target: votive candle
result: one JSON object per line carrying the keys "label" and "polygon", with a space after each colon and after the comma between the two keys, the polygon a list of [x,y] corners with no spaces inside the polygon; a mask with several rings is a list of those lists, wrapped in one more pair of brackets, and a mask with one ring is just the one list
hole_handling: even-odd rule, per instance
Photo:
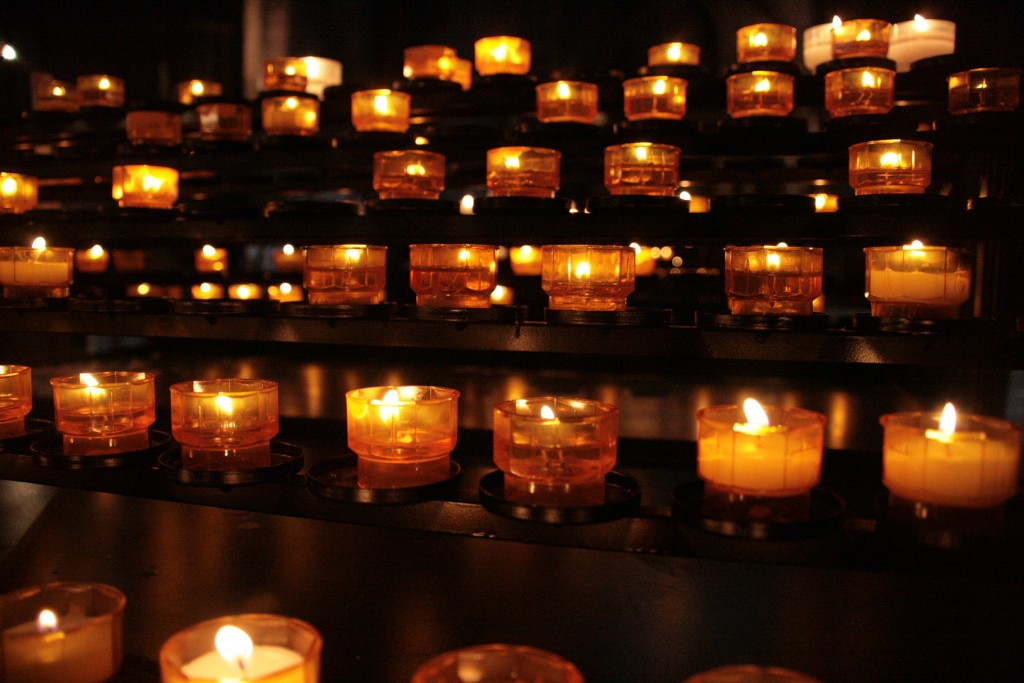
{"label": "votive candle", "polygon": [[908,72],[914,62],[931,57],[955,53],[956,24],[951,21],[928,19],[916,14],[913,20],[901,22],[892,25],[888,54],[888,58],[896,62],[898,72]]}
{"label": "votive candle", "polygon": [[125,124],[127,139],[133,145],[175,146],[180,144],[182,140],[182,119],[181,114],[177,112],[156,110],[133,110],[126,113]]}
{"label": "votive candle", "polygon": [[393,150],[374,153],[374,165],[373,186],[381,199],[425,199],[434,200],[438,199],[445,186],[445,156],[439,153],[420,150]]}
{"label": "votive candle", "polygon": [[481,38],[474,43],[475,66],[477,73],[483,76],[502,74],[525,75],[529,73],[531,65],[531,43],[523,38],[501,35]]}
{"label": "votive candle", "polygon": [[506,196],[553,198],[559,187],[560,178],[561,153],[553,149],[521,146],[498,147],[488,150],[486,160],[487,186],[492,196]]}
{"label": "votive candle", "polygon": [[777,246],[730,246],[725,248],[725,285],[731,315],[812,315],[812,301],[822,294],[823,252],[821,248],[788,246],[783,243]]}
{"label": "votive candle", "polygon": [[265,91],[284,90],[299,92],[304,92],[307,85],[307,77],[306,64],[300,57],[278,57],[263,61],[263,85]]}
{"label": "votive candle", "polygon": [[82,75],[77,78],[76,87],[79,103],[83,107],[95,106],[110,107],[123,107],[125,100],[125,88],[124,81],[120,78],[102,74],[95,74],[91,75]]}
{"label": "votive candle", "polygon": [[106,271],[109,265],[110,255],[101,245],[97,244],[88,249],[75,251],[75,268],[78,272],[87,273],[101,273]]}
{"label": "votive candle", "polygon": [[179,103],[186,106],[196,104],[198,99],[209,97],[220,97],[223,93],[223,86],[220,82],[198,79],[193,79],[180,82],[176,86]]}
{"label": "votive candle", "polygon": [[34,84],[33,91],[33,111],[53,111],[76,112],[79,108],[78,97],[74,86],[65,81],[44,79]]}
{"label": "votive candle", "polygon": [[403,76],[410,80],[430,79],[445,80],[452,80],[458,53],[451,47],[440,45],[420,45],[404,48],[404,55]]}
{"label": "votive candle", "polygon": [[950,76],[948,82],[948,107],[951,114],[958,115],[979,112],[1014,111],[1018,108],[1020,101],[1020,88],[1021,70],[1013,68],[983,68],[958,72]]}
{"label": "votive candle", "polygon": [[553,82],[542,83],[536,86],[537,119],[543,123],[560,122],[570,122],[592,124],[597,116],[598,108],[598,89],[596,84],[577,81],[560,80]]}
{"label": "votive candle", "polygon": [[787,25],[771,23],[760,23],[742,27],[736,32],[737,62],[741,64],[760,61],[771,61],[790,62],[795,58],[797,41],[795,27]]}
{"label": "votive candle", "polygon": [[179,172],[173,168],[142,164],[132,164],[112,167],[112,196],[120,207],[131,208],[172,209],[178,197]]}
{"label": "votive candle", "polygon": [[386,282],[386,263],[387,247],[361,244],[342,244],[338,245],[315,245],[306,247],[303,284],[308,293],[310,305],[373,305],[381,302]]}
{"label": "votive candle", "polygon": [[413,675],[410,683],[480,683],[484,681],[528,681],[532,683],[584,683],[584,678],[574,664],[553,653],[527,646],[506,644],[486,644],[471,646],[437,655],[420,666]]}
{"label": "votive candle", "polygon": [[825,105],[830,114],[834,118],[856,115],[888,113],[894,106],[895,78],[896,72],[890,69],[875,67],[861,67],[863,68],[840,69],[828,72],[825,77]]}
{"label": "votive candle", "polygon": [[149,428],[155,420],[154,374],[145,372],[106,371],[58,377],[49,380],[52,386],[57,430],[63,434],[63,453],[68,456],[103,455],[145,450],[149,445]]}
{"label": "votive candle", "polygon": [[891,27],[890,22],[874,19],[856,19],[842,22],[832,27],[832,53],[833,59],[844,59],[856,57],[887,57],[888,52]]}
{"label": "votive candle", "polygon": [[324,90],[328,87],[336,86],[342,84],[343,64],[337,60],[315,56],[304,56],[299,58],[304,63],[307,80],[305,87],[306,91],[323,99]]}
{"label": "votive candle", "polygon": [[271,136],[315,136],[319,131],[320,101],[316,95],[295,92],[264,97],[261,102],[262,122],[264,132]]}
{"label": "votive candle", "polygon": [[34,209],[38,203],[38,181],[36,177],[16,173],[0,172],[0,213],[10,213],[17,214]]}
{"label": "votive candle", "polygon": [[24,419],[32,410],[32,375],[30,367],[22,365],[0,364],[0,439],[7,439],[24,435],[25,431]]}
{"label": "votive candle", "polygon": [[683,78],[664,76],[644,76],[623,81],[624,105],[624,114],[629,121],[655,119],[678,120],[685,116],[687,83]]}
{"label": "votive candle", "polygon": [[252,107],[247,101],[233,101],[222,100],[197,103],[196,109],[199,122],[199,135],[202,140],[211,141],[218,141],[241,142],[247,141],[252,133]]}
{"label": "votive candle", "polygon": [[70,248],[48,247],[37,239],[38,246],[26,247],[0,247],[0,283],[5,297],[67,297],[73,278],[73,258],[74,250]]}
{"label": "votive candle", "polygon": [[194,265],[197,272],[204,273],[219,273],[227,270],[229,257],[227,249],[217,247],[207,244],[194,251]]}
{"label": "votive candle", "polygon": [[669,42],[652,46],[648,50],[648,66],[661,66],[684,65],[696,66],[700,64],[700,58],[701,50],[699,46],[692,44],[680,42]]}
{"label": "votive candle", "polygon": [[931,143],[915,140],[890,139],[863,142],[852,145],[849,149],[849,181],[856,195],[885,194],[922,194],[931,181]]}
{"label": "votive candle", "polygon": [[604,178],[606,188],[613,195],[672,196],[679,181],[679,161],[681,150],[675,146],[657,143],[638,142],[610,146],[605,149]]}
{"label": "votive candle", "polygon": [[556,310],[601,311],[625,310],[627,296],[635,290],[635,251],[627,246],[599,245],[543,245],[542,250],[542,288],[549,296],[549,308]]}
{"label": "votive candle", "polygon": [[486,308],[490,306],[490,295],[496,286],[497,264],[497,247],[493,245],[477,244],[411,244],[409,248],[410,258],[410,286],[415,293],[418,306],[461,308]]}
{"label": "votive candle", "polygon": [[943,246],[926,246],[916,241],[908,245],[865,248],[865,296],[870,302],[872,315],[878,317],[941,319],[958,318],[961,305],[969,298],[971,283],[971,260],[967,251]]}
{"label": "votive candle", "polygon": [[794,107],[794,79],[792,75],[774,71],[756,70],[733,74],[727,77],[727,111],[732,118],[740,118],[752,116],[788,116]]}
{"label": "votive candle", "polygon": [[351,96],[351,115],[353,126],[357,132],[386,132],[405,133],[409,127],[411,97],[408,93],[387,89],[374,89],[354,92]]}
{"label": "votive candle", "polygon": [[511,246],[509,253],[510,265],[514,274],[518,276],[537,276],[541,275],[542,269],[542,250],[531,245]]}

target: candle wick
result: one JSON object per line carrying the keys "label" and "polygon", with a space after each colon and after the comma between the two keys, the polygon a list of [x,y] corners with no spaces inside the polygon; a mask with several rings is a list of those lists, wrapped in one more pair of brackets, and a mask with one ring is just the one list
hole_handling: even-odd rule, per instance
{"label": "candle wick", "polygon": [[247,673],[246,668],[244,664],[244,657],[241,655],[239,655],[236,660],[236,665],[240,671],[243,677],[247,677]]}

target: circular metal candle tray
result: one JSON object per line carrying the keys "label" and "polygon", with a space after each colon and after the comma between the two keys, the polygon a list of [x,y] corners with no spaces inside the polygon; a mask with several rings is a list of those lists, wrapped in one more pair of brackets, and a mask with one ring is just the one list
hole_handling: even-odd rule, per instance
{"label": "circular metal candle tray", "polygon": [[156,468],[161,475],[172,481],[188,485],[221,487],[279,482],[302,469],[304,462],[302,450],[299,446],[278,441],[271,441],[271,465],[267,467],[238,470],[190,470],[182,467],[180,448],[171,448],[158,458]]}
{"label": "circular metal candle tray", "polygon": [[525,521],[553,524],[584,524],[611,521],[627,516],[639,508],[641,496],[640,484],[632,477],[613,471],[605,475],[605,503],[596,505],[556,507],[548,505],[538,505],[508,500],[505,496],[503,471],[495,470],[485,475],[480,479],[478,492],[482,505],[491,512],[504,516]]}
{"label": "circular metal candle tray", "polygon": [[224,299],[216,299],[212,300],[184,300],[171,302],[171,311],[178,314],[207,316],[226,315],[263,314],[277,313],[280,309],[279,302],[272,300],[253,300],[249,301]]}
{"label": "circular metal candle tray", "polygon": [[884,210],[896,208],[902,208],[914,210],[944,210],[949,208],[951,201],[949,196],[934,194],[922,193],[920,194],[880,194],[845,196],[839,197],[838,204],[840,211],[868,211],[877,209]]}
{"label": "circular metal candle tray", "polygon": [[339,319],[354,319],[358,318],[371,319],[387,319],[392,317],[398,309],[397,303],[386,303],[374,305],[314,305],[297,302],[286,302],[281,305],[281,313],[286,316],[310,318]]}
{"label": "circular metal candle tray", "polygon": [[402,310],[402,315],[410,320],[444,322],[472,323],[521,323],[526,316],[526,307],[520,306],[492,306],[488,308],[455,308],[407,305]]}
{"label": "circular metal candle tray", "polygon": [[636,308],[617,311],[584,311],[555,309],[545,308],[544,313],[544,319],[546,323],[553,325],[625,326],[638,327],[667,327],[671,322],[672,313],[670,309],[658,309]]}
{"label": "circular metal candle tray", "polygon": [[149,430],[149,446],[144,449],[113,454],[99,455],[65,455],[63,451],[63,433],[53,432],[31,444],[31,455],[35,464],[47,468],[71,470],[114,468],[136,465],[148,465],[156,458],[167,452],[173,442],[169,433],[153,430]]}
{"label": "circular metal candle tray", "polygon": [[695,317],[697,326],[705,328],[714,328],[744,331],[783,331],[816,332],[829,330],[830,320],[828,314],[818,313],[806,316],[786,315],[738,315],[697,312]]}
{"label": "circular metal candle tray", "polygon": [[0,453],[8,453],[27,454],[31,446],[32,442],[38,439],[40,435],[53,429],[54,425],[52,421],[30,417],[26,417],[24,421],[25,429],[25,433],[21,435],[5,439],[0,439]]}
{"label": "circular metal candle tray", "polygon": [[400,504],[420,502],[442,498],[453,490],[461,472],[458,462],[450,461],[449,477],[443,480],[420,486],[393,488],[361,488],[358,483],[357,458],[355,454],[318,463],[310,467],[306,473],[307,486],[315,494],[321,497],[349,503],[376,504]]}
{"label": "circular metal candle tray", "polygon": [[957,336],[967,336],[1001,334],[1008,334],[1015,331],[1009,324],[999,321],[976,319],[927,319],[884,317],[875,317],[868,314],[856,314],[852,320],[852,328],[857,332],[896,334],[937,334]]}

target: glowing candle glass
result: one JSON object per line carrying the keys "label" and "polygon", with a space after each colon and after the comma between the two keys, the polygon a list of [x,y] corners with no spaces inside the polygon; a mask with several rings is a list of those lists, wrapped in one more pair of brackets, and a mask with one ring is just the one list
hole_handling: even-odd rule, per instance
{"label": "glowing candle glass", "polygon": [[226,271],[228,267],[228,251],[224,248],[218,248],[208,244],[194,251],[194,265],[197,272],[206,273],[218,273]]}
{"label": "glowing candle glass", "polygon": [[198,300],[214,300],[224,298],[224,287],[218,283],[204,282],[197,284],[191,286],[190,292],[193,299]]}
{"label": "glowing candle glass", "polygon": [[79,103],[83,107],[97,106],[108,107],[123,107],[125,100],[125,85],[122,79],[112,76],[97,74],[95,75],[82,75],[77,78],[76,87]]}
{"label": "glowing candle glass", "polygon": [[300,302],[304,300],[305,296],[305,292],[302,286],[297,285],[287,282],[280,282],[282,283],[269,285],[267,289],[267,294],[268,298],[282,303],[289,302]]}
{"label": "glowing candle glass", "polygon": [[212,81],[197,79],[185,81],[177,83],[176,89],[179,103],[187,106],[195,104],[199,98],[210,97],[217,97],[223,95],[223,87],[221,83]]}
{"label": "glowing candle glass", "polygon": [[509,254],[511,268],[514,274],[520,276],[537,276],[541,275],[542,269],[542,250],[531,245],[511,246]]}
{"label": "glowing candle glass", "polygon": [[75,251],[74,262],[76,271],[86,273],[101,273],[106,271],[109,265],[110,257],[109,253],[101,245],[97,244],[88,249]]}
{"label": "glowing candle glass", "polygon": [[931,181],[931,143],[922,141],[893,139],[863,142],[852,145],[849,149],[849,181],[856,195],[885,194],[922,194]]}
{"label": "glowing candle glass", "polygon": [[264,90],[284,90],[302,92],[306,90],[307,82],[307,70],[306,63],[300,57],[276,57],[263,62],[263,82]]}
{"label": "glowing candle glass", "polygon": [[874,67],[842,69],[829,72],[825,77],[825,106],[832,117],[839,117],[868,114],[886,114],[892,109],[894,102],[895,80],[896,72],[889,69]]}
{"label": "glowing candle glass", "polygon": [[450,80],[460,85],[462,90],[466,91],[470,90],[472,86],[473,70],[473,63],[466,59],[457,58],[455,62],[455,66]]}
{"label": "glowing candle glass", "polygon": [[679,181],[679,160],[681,151],[678,147],[655,143],[639,142],[610,146],[605,148],[604,175],[605,186],[612,195],[672,196]]}
{"label": "glowing candle glass", "polygon": [[428,79],[451,80],[456,66],[457,52],[452,48],[440,45],[422,45],[408,47],[404,49],[403,77],[411,80]]}
{"label": "glowing candle glass", "polygon": [[736,36],[737,54],[737,62],[741,64],[759,61],[772,61],[789,62],[795,59],[797,42],[795,27],[787,25],[768,23],[761,23],[743,27],[737,30]]}
{"label": "glowing candle glass", "polygon": [[374,89],[354,92],[351,96],[351,118],[355,130],[361,132],[370,132],[374,131],[404,133],[409,127],[411,96],[407,93],[386,89]]}
{"label": "glowing candle glass", "polygon": [[205,621],[178,632],[165,641],[159,652],[159,663],[162,683],[247,683],[259,681],[265,683],[318,683],[320,679],[320,666],[322,638],[318,631],[306,622],[292,618],[269,614],[244,614]]}
{"label": "glowing candle glass", "polygon": [[112,167],[112,196],[120,207],[132,208],[172,209],[178,197],[179,172],[173,168],[149,165],[125,165]]}
{"label": "glowing candle glass", "polygon": [[497,284],[490,297],[490,301],[492,305],[498,305],[509,306],[513,304],[514,300],[514,291],[509,287]]}
{"label": "glowing candle glass", "polygon": [[38,203],[38,181],[36,177],[14,173],[0,172],[0,213],[11,213],[18,214],[35,208]]}
{"label": "glowing candle glass", "polygon": [[411,244],[410,249],[410,286],[415,293],[418,306],[461,308],[486,308],[490,306],[490,295],[496,285],[497,263],[497,249],[494,245],[472,244]]}
{"label": "glowing candle glass", "polygon": [[380,386],[355,389],[346,393],[348,447],[357,454],[358,485],[363,488],[397,488],[423,485],[447,479],[450,475],[450,454],[457,442],[458,406],[459,392],[453,389],[430,386]]}
{"label": "glowing candle glass", "polygon": [[322,99],[325,88],[342,84],[342,62],[332,59],[314,56],[299,57],[305,65],[307,79],[305,90]]}
{"label": "glowing candle glass", "polygon": [[291,244],[285,244],[279,249],[274,250],[272,257],[274,268],[277,272],[302,272],[305,262],[305,255],[302,249],[297,249]]}
{"label": "glowing candle glass", "polygon": [[165,285],[153,284],[146,282],[138,282],[140,283],[131,284],[126,287],[126,296],[131,297],[160,297],[170,299],[181,299],[184,291],[182,285]]}
{"label": "glowing candle glass", "polygon": [[57,428],[63,435],[63,453],[69,456],[113,454],[145,450],[149,445],[148,430],[155,420],[154,373],[114,371],[107,372],[85,373],[51,379]]}
{"label": "glowing candle glass", "polygon": [[521,38],[510,36],[489,36],[477,40],[474,45],[475,51],[475,69],[482,76],[489,76],[499,74],[525,75],[529,73],[531,65],[531,45],[529,41]]}
{"label": "glowing candle glass", "polygon": [[584,677],[572,663],[550,652],[527,646],[503,644],[487,644],[473,646],[444,653],[433,658],[420,666],[411,678],[411,683],[478,683],[484,681],[506,681],[527,680],[533,683],[584,683]]}
{"label": "glowing candle glass", "polygon": [[697,411],[698,429],[698,475],[712,487],[729,492],[766,497],[784,497],[804,495],[819,483],[824,439],[825,415],[797,408],[763,406],[748,398],[743,409],[735,405],[710,406]]}
{"label": "glowing candle glass", "polygon": [[815,212],[820,213],[830,213],[838,211],[838,195],[829,193],[817,193],[809,195],[815,202]]}
{"label": "glowing candle glass", "polygon": [[266,134],[272,136],[312,136],[317,134],[319,130],[320,99],[316,96],[304,93],[292,93],[264,97],[261,102],[262,124]]}
{"label": "glowing candle glass", "polygon": [[132,145],[174,146],[180,144],[182,140],[182,116],[176,112],[153,110],[133,110],[126,114],[125,125],[127,138]]}
{"label": "glowing candle glass", "polygon": [[803,33],[802,59],[805,67],[813,74],[819,65],[832,60],[832,36],[833,22],[809,27]]}
{"label": "glowing candle glass", "polygon": [[1015,495],[1018,488],[1021,439],[1021,428],[1005,420],[971,415],[958,415],[952,404],[948,404],[942,414],[908,412],[883,415],[880,420],[884,428],[883,457],[883,482],[893,495],[914,502],[965,508],[993,507],[1004,503]]}
{"label": "glowing candle glass", "polygon": [[228,298],[236,300],[257,300],[263,298],[263,287],[255,283],[239,283],[228,286]]}
{"label": "glowing candle glass", "polygon": [[77,92],[69,82],[56,80],[43,80],[34,84],[33,91],[33,111],[55,111],[76,112],[79,108]]}
{"label": "glowing candle glass", "polygon": [[236,102],[222,101],[220,102],[203,102],[198,104],[196,108],[199,124],[199,133],[201,139],[209,141],[247,141],[252,132],[252,107],[246,102]]}
{"label": "glowing candle glass", "polygon": [[544,245],[542,249],[542,288],[549,296],[549,308],[557,310],[602,311],[625,310],[627,296],[635,290],[635,251],[627,246],[587,245]]}
{"label": "glowing candle glass", "polygon": [[558,122],[571,122],[593,124],[598,112],[598,89],[596,84],[576,81],[559,81],[543,83],[536,86],[537,119],[543,123]]}
{"label": "glowing candle glass", "polygon": [[21,436],[25,433],[24,417],[32,410],[32,387],[31,368],[23,365],[0,365],[0,439],[5,439]]}
{"label": "glowing candle glass", "polygon": [[833,59],[843,59],[857,57],[887,57],[889,45],[891,26],[888,22],[875,19],[856,19],[842,22],[838,25],[833,25],[832,32],[832,53]]}
{"label": "glowing candle glass", "polygon": [[648,50],[648,66],[690,65],[695,66],[700,65],[700,56],[701,50],[699,46],[680,42],[670,42],[652,46]]}
{"label": "glowing candle glass", "polygon": [[445,156],[438,153],[419,150],[394,150],[374,153],[374,164],[373,187],[378,193],[381,199],[438,199],[445,186]]}
{"label": "glowing candle glass", "polygon": [[487,153],[486,169],[488,189],[493,196],[513,196],[550,198],[554,197],[560,183],[561,154],[558,150],[536,147],[512,146],[490,149]]}
{"label": "glowing candle glass", "polygon": [[985,68],[959,72],[951,75],[948,82],[949,91],[948,100],[949,111],[955,115],[977,112],[1000,111],[1013,111],[1019,107],[1021,70],[1008,68]]}
{"label": "glowing candle glass", "polygon": [[896,23],[892,26],[888,57],[897,63],[897,72],[909,72],[912,63],[929,57],[955,53],[956,24],[950,21],[927,19],[917,14],[913,20]]}
{"label": "glowing candle glass", "polygon": [[652,253],[652,249],[634,242],[629,245],[635,252],[635,276],[645,276],[654,275],[656,268],[656,260]]}
{"label": "glowing candle glass", "polygon": [[968,299],[971,285],[971,262],[969,254],[965,250],[939,246],[923,246],[919,241],[910,245],[865,248],[865,294],[871,304],[872,315],[878,317],[891,317],[937,319],[958,318],[961,305]]}
{"label": "glowing candle glass", "polygon": [[817,679],[799,672],[784,668],[753,665],[728,665],[698,673],[686,679],[683,683],[822,683]]}
{"label": "glowing candle glass", "polygon": [[111,586],[102,584],[61,582],[28,588],[0,596],[0,671],[5,681],[31,683],[101,683],[112,680],[121,667],[123,656],[122,622],[126,599],[123,593]]}
{"label": "glowing candle glass", "polygon": [[687,82],[682,78],[663,76],[646,76],[623,81],[624,103],[624,114],[628,120],[662,119],[675,120],[681,119],[686,114],[686,96]]}
{"label": "glowing candle glass", "polygon": [[730,312],[734,315],[812,315],[812,301],[822,294],[823,249],[812,247],[792,247],[781,245],[771,246],[725,247],[725,283]]}
{"label": "glowing candle glass", "polygon": [[73,278],[73,258],[74,250],[69,248],[49,247],[44,246],[38,247],[0,247],[0,283],[5,297],[67,297]]}
{"label": "glowing candle glass", "polygon": [[791,75],[778,72],[758,70],[749,72],[733,74],[727,77],[727,110],[732,119],[752,116],[788,116],[794,105],[794,79]]}
{"label": "glowing candle glass", "polygon": [[305,247],[304,286],[308,292],[310,305],[358,305],[377,304],[381,302],[386,284],[386,261],[387,247],[358,244],[343,244],[339,245],[317,245]]}
{"label": "glowing candle glass", "polygon": [[270,440],[279,432],[278,383],[268,380],[231,378],[178,383],[170,386],[171,406],[171,427],[173,436],[181,445],[181,461],[183,469],[198,470],[242,470],[269,466],[271,462]]}

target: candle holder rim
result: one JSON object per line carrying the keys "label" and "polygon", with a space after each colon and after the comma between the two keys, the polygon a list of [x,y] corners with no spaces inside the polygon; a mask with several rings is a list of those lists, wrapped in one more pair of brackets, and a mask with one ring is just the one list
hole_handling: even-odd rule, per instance
{"label": "candle holder rim", "polygon": [[412,155],[429,159],[439,160],[445,162],[447,157],[439,152],[435,152],[419,149],[412,149],[410,150],[382,150],[374,153],[374,160],[392,157],[399,157],[405,155]]}
{"label": "candle holder rim", "polygon": [[923,245],[919,246],[905,245],[886,245],[882,246],[872,246],[863,248],[864,253],[883,253],[911,251],[940,252],[938,251],[953,252],[961,254],[967,254],[971,252],[965,247],[955,247],[936,245]]}
{"label": "candle holder rim", "polygon": [[553,153],[560,158],[563,154],[558,150],[553,148],[530,145],[502,145],[504,146],[489,148],[487,151],[488,154],[498,151],[514,151],[519,152],[532,151],[548,153],[548,152]]}
{"label": "candle holder rim", "polygon": [[[322,636],[316,628],[306,621],[293,617],[269,613],[244,613],[212,618],[191,625],[177,631],[167,638],[161,646],[158,657],[160,663],[179,669],[181,665],[170,661],[170,650],[175,647],[190,636],[192,632],[201,629],[211,629],[222,626],[235,625],[239,622],[257,622],[268,623],[279,622],[310,637],[311,641],[307,650],[299,653],[303,659],[303,663],[312,658],[318,658],[322,648],[323,640]],[[213,643],[211,638],[211,649]]]}
{"label": "candle holder rim", "polygon": [[[203,396],[210,396],[223,395],[231,397],[245,396],[277,390],[278,382],[271,380],[232,377],[234,378],[218,378],[206,380],[191,380],[172,384],[169,388],[172,393],[179,393],[184,395]],[[251,389],[237,389],[225,391],[209,390],[196,391],[194,387],[196,383],[207,385],[215,383],[231,383],[234,382],[242,382],[260,385]]]}
{"label": "candle holder rim", "polygon": [[[1006,419],[967,413],[957,411],[957,428],[947,436],[952,440],[981,440],[990,438],[994,435],[1003,436],[1015,434],[1024,434],[1024,427]],[[891,425],[917,429],[923,431],[937,428],[941,417],[941,412],[919,411],[900,411],[879,416],[879,423],[885,428]],[[973,423],[961,430],[960,425],[963,420]]]}
{"label": "candle holder rim", "polygon": [[450,650],[435,655],[417,667],[412,679],[412,683],[430,683],[420,676],[420,672],[429,667],[440,667],[455,662],[460,655],[465,653],[484,654],[494,652],[511,653],[516,655],[520,654],[539,659],[562,668],[568,683],[583,683],[584,679],[582,674],[573,662],[553,652],[532,646],[506,643],[483,643]]}
{"label": "candle holder rim", "polygon": [[756,22],[751,24],[745,25],[737,29],[737,33],[743,31],[759,27],[766,26],[779,27],[788,29],[792,29],[794,33],[798,30],[793,25],[776,22]]}
{"label": "candle holder rim", "polygon": [[728,245],[724,247],[724,251],[753,251],[768,250],[786,252],[796,252],[823,253],[823,248],[819,247],[796,245],[777,246],[775,245]]}
{"label": "candle holder rim", "polygon": [[[0,602],[10,602],[26,600],[48,591],[54,591],[76,589],[86,589],[100,593],[114,602],[111,609],[98,614],[86,614],[92,619],[99,619],[112,618],[124,613],[127,602],[127,596],[121,590],[109,584],[100,582],[74,581],[69,580],[46,583],[22,588],[0,595]],[[76,626],[59,629],[64,632],[72,632],[88,625],[87,621]]]}
{"label": "candle holder rim", "polygon": [[584,244],[546,244],[541,246],[541,251],[558,249],[565,250],[587,250],[610,251],[628,251],[635,254],[635,250],[631,247],[627,245],[591,244]]}
{"label": "candle holder rim", "polygon": [[471,243],[413,243],[409,245],[410,250],[414,248],[434,248],[439,247],[456,248],[454,247],[484,250],[497,250],[498,246],[493,244]]}
{"label": "candle holder rim", "polygon": [[76,249],[69,247],[50,246],[49,244],[42,248],[38,248],[30,246],[12,246],[0,247],[0,253],[7,251],[9,251],[13,254],[35,253],[52,251],[55,252],[62,252],[73,253]]}
{"label": "candle holder rim", "polygon": [[25,374],[27,371],[31,371],[31,366],[14,364],[0,364],[0,377],[5,377]]}
{"label": "candle holder rim", "polygon": [[[376,400],[379,405],[390,406],[401,406],[417,404],[426,405],[442,404],[456,400],[461,396],[461,392],[456,389],[432,385],[377,385],[379,386],[361,387],[346,391],[345,395],[346,399],[371,401]],[[434,398],[412,399],[403,399],[385,402],[383,398],[375,398],[363,395],[359,392],[377,392],[383,396],[390,390],[400,390],[403,389],[430,390],[430,393],[435,393],[443,394]]]}
{"label": "candle holder rim", "polygon": [[530,422],[548,422],[551,418],[545,418],[538,415],[516,413],[516,405],[522,401],[537,402],[545,404],[552,404],[558,402],[574,401],[584,403],[597,408],[601,411],[592,415],[586,415],[554,418],[562,422],[615,415],[619,412],[619,408],[613,404],[587,398],[554,396],[532,396],[505,400],[495,404],[494,409],[519,420]]}
{"label": "candle holder rim", "polygon": [[378,95],[395,95],[399,96],[403,99],[411,100],[412,96],[408,93],[394,88],[382,87],[377,88],[365,88],[351,92],[351,97],[354,98],[358,95],[370,93],[375,96]]}
{"label": "candle holder rim", "polygon": [[347,244],[316,244],[304,245],[298,248],[305,250],[310,249],[335,249],[339,248],[348,249],[387,250],[389,246],[385,245],[359,244],[354,243]]}
{"label": "candle holder rim", "polygon": [[639,147],[644,147],[662,150],[669,152],[674,151],[681,154],[682,150],[678,146],[666,143],[642,141],[628,142],[606,146],[605,151],[607,153],[624,149],[629,149]]}
{"label": "candle holder rim", "polygon": [[[808,424],[797,425],[769,424],[768,427],[781,431],[804,427],[815,424],[822,426],[827,422],[827,415],[799,407],[791,407],[762,403],[761,407],[770,415],[777,412],[780,417],[790,415],[807,421]],[[735,403],[706,406],[695,411],[698,421],[702,419],[721,426],[731,426],[739,423],[735,419],[727,420],[715,417],[712,413],[722,413],[731,412],[738,417],[743,418],[743,408]]]}
{"label": "candle holder rim", "polygon": [[154,164],[142,163],[136,163],[132,164],[119,164],[112,167],[113,170],[120,169],[124,169],[125,172],[136,171],[142,169],[157,169],[173,171],[178,174],[179,170],[173,167]]}
{"label": "candle holder rim", "polygon": [[[138,385],[155,382],[155,372],[135,372],[123,370],[102,370],[91,372],[55,377],[49,380],[50,384],[55,388],[59,386],[69,388],[84,388],[92,386],[82,382],[80,378],[82,374],[89,374],[98,380],[101,375],[114,375],[115,381],[109,382],[100,382],[94,386],[103,388],[108,387],[126,385]],[[117,375],[132,375],[135,379],[116,380]]]}
{"label": "candle holder rim", "polygon": [[598,86],[597,84],[591,81],[584,81],[567,78],[545,81],[536,85],[535,89],[539,91],[539,89],[545,86],[558,85],[556,84],[564,83],[570,86],[587,86],[596,90]]}
{"label": "candle holder rim", "polygon": [[859,150],[866,149],[871,145],[882,144],[907,144],[924,149],[931,149],[934,147],[933,143],[927,141],[910,138],[891,138],[887,139],[881,139],[858,142],[850,145],[849,149],[851,152],[855,149]]}
{"label": "candle holder rim", "polygon": [[[893,24],[887,20],[880,19],[867,17],[862,17],[860,18],[850,19],[846,20],[842,20],[840,26],[848,24],[858,23],[863,22],[871,22],[885,24],[891,27]],[[835,28],[834,24],[829,24],[831,25]]]}
{"label": "candle holder rim", "polygon": [[642,75],[633,77],[623,80],[622,84],[624,88],[628,85],[646,81],[677,81],[686,87],[689,83],[688,80],[680,76],[664,74],[653,74],[649,75]]}

